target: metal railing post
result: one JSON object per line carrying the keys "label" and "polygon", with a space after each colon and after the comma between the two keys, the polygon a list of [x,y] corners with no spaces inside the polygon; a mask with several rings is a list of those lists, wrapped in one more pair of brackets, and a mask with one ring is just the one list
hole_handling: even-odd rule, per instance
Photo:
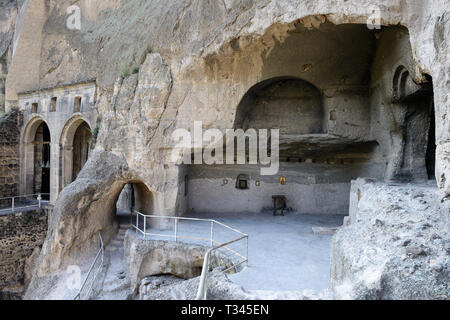
{"label": "metal railing post", "polygon": [[214,221],[211,221],[211,247],[215,246],[214,245]]}
{"label": "metal railing post", "polygon": [[247,268],[249,265],[249,238],[247,235],[246,242],[246,254],[247,264]]}
{"label": "metal railing post", "polygon": [[148,217],[144,216],[144,240],[146,240],[146,224],[147,218]]}
{"label": "metal railing post", "polygon": [[136,234],[138,234],[139,224],[139,214],[140,213],[136,212]]}
{"label": "metal railing post", "polygon": [[179,221],[178,216],[175,220],[175,242],[178,242],[178,225]]}
{"label": "metal railing post", "polygon": [[41,208],[41,201],[42,199],[41,194],[38,194],[38,199],[37,197],[38,203],[39,208]]}
{"label": "metal railing post", "polygon": [[15,199],[13,196],[12,201],[12,212],[14,212],[15,206]]}

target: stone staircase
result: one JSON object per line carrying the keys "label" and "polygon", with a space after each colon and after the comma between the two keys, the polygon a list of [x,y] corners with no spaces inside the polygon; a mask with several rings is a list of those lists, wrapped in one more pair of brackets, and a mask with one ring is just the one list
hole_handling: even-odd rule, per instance
{"label": "stone staircase", "polygon": [[111,243],[106,247],[106,251],[104,251],[110,253],[113,252],[123,250],[123,247],[125,236],[128,229],[129,231],[130,225],[121,225],[119,228],[118,234],[117,235]]}
{"label": "stone staircase", "polygon": [[130,226],[131,225],[121,225],[117,235],[114,239],[105,249],[105,256],[109,260],[109,264],[105,268],[105,276],[102,289],[98,297],[99,300],[126,300],[129,293],[129,285],[123,265],[124,249],[124,241],[125,235]]}

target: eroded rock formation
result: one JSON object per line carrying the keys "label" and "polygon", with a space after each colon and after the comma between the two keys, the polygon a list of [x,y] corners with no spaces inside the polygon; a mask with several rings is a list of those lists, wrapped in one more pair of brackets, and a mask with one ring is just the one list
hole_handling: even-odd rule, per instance
{"label": "eroded rock formation", "polygon": [[449,252],[450,248],[449,233],[448,208],[440,208],[438,196],[433,185],[390,185],[359,179],[352,184],[351,224],[341,229],[333,239],[332,248],[332,289],[338,299],[385,299],[389,300],[404,299],[410,300],[419,299],[448,299],[450,290],[449,285]]}
{"label": "eroded rock formation", "polygon": [[[195,208],[185,199],[183,185],[192,168],[177,166],[173,163],[171,133],[178,128],[192,128],[193,121],[202,121],[205,128],[228,129],[239,123],[243,99],[259,84],[271,85],[258,87],[265,92],[251,95],[259,100],[292,97],[288,87],[278,92],[274,88],[293,79],[301,79],[309,98],[316,87],[322,98],[311,105],[323,108],[310,114],[309,130],[285,137],[284,161],[295,159],[308,175],[295,178],[295,182],[307,186],[304,192],[334,194],[339,187],[348,191],[352,179],[363,176],[380,179],[416,182],[428,179],[426,150],[431,134],[429,129],[435,127],[436,157],[435,175],[440,199],[450,196],[448,81],[449,30],[447,1],[379,1],[375,9],[372,1],[287,1],[138,1],[81,1],[81,30],[67,30],[67,8],[72,1],[26,1],[31,8],[25,11],[21,36],[18,40],[6,86],[8,109],[18,104],[20,92],[66,85],[96,78],[97,89],[95,107],[100,117],[94,152],[75,181],[62,190],[55,205],[35,281],[76,261],[82,253],[95,251],[98,246],[97,233],[102,232],[108,244],[118,226],[114,223],[115,203],[124,185],[130,183],[143,183],[154,196],[154,210],[160,215],[176,215]],[[374,19],[384,28],[367,28],[367,23]],[[221,172],[213,172],[208,179],[222,180]],[[434,105],[435,126],[431,125],[430,109]],[[266,125],[267,121],[256,116],[248,119]],[[32,27],[36,35],[31,42],[26,42]],[[27,61],[28,78],[24,82],[23,68]]]}

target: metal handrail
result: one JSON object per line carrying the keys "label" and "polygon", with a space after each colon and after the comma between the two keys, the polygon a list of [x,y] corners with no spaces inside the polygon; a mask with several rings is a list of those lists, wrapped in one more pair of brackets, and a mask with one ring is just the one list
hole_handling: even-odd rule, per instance
{"label": "metal handrail", "polygon": [[74,300],[81,300],[82,291],[84,290],[86,286],[90,276],[94,269],[94,267],[98,260],[99,259],[101,258],[101,263],[97,270],[96,271],[92,281],[87,292],[86,297],[89,298],[90,293],[92,289],[95,278],[98,276],[99,272],[103,266],[104,258],[104,243],[100,232],[99,231],[100,247],[100,248],[94,259],[94,260],[85,278],[78,293],[75,297]]}
{"label": "metal handrail", "polygon": [[[248,241],[249,235],[242,232],[225,224],[212,219],[206,219],[182,217],[148,215],[146,215],[137,211],[133,211],[136,215],[136,219],[134,227],[136,231],[142,234],[145,241],[148,236],[152,236],[168,238],[173,238],[176,243],[180,239],[184,239],[205,241],[209,241],[211,248],[206,252],[196,300],[206,299],[207,293],[207,276],[209,271],[211,260],[211,253],[223,248],[235,255],[245,260],[223,271],[226,272],[238,266],[249,262],[248,255]],[[180,236],[178,231],[179,221],[192,221],[207,222],[211,224],[211,231],[209,239],[197,237]],[[163,219],[174,220],[175,224],[174,235],[166,234],[151,233],[147,232],[147,219]],[[215,225],[219,225],[242,236],[238,238],[225,243],[221,243],[215,240],[214,241],[215,229]],[[236,243],[243,240],[246,240],[246,255],[244,256],[228,247],[231,244]],[[140,217],[143,219],[143,230],[139,227]]]}
{"label": "metal handrail", "polygon": [[23,195],[8,197],[0,198],[0,200],[5,200],[15,198],[16,198],[33,197],[41,195],[41,196],[48,195],[49,197],[50,193],[36,193],[38,194],[33,194]]}
{"label": "metal handrail", "polygon": [[[200,277],[200,282],[195,301],[196,300],[206,300],[207,298],[207,291],[208,293],[207,284],[207,277],[210,267],[211,260],[211,256],[212,252],[225,247],[233,243],[238,242],[244,239],[248,240],[248,236],[243,236],[243,237],[228,242],[220,245],[213,248],[209,249],[205,255],[204,261],[202,269],[202,273]],[[245,262],[241,262],[241,264],[246,262],[244,261]],[[248,263],[248,258],[247,261]],[[232,266],[235,267],[237,266]]]}
{"label": "metal handrail", "polygon": [[[225,224],[212,219],[191,218],[185,217],[162,216],[150,215],[146,215],[137,211],[133,211],[136,215],[136,224],[131,226],[138,232],[141,233],[144,237],[145,240],[147,236],[154,236],[166,238],[173,238],[176,242],[180,239],[194,240],[205,241],[209,241],[212,248],[216,244],[222,244],[214,239],[215,226],[216,224],[232,231],[241,235],[249,237],[248,235],[240,231]],[[195,237],[179,236],[178,231],[178,225],[180,220],[185,221],[192,221],[207,222],[211,223],[211,231],[210,238],[201,238]],[[152,233],[147,232],[147,219],[151,218],[160,219],[166,219],[175,220],[175,231],[173,235],[164,234]],[[139,217],[142,217],[144,221],[144,226],[143,230],[139,228]],[[231,249],[227,248],[228,251],[238,254]],[[248,258],[248,247],[247,249],[247,256]],[[240,257],[246,258],[242,256]]]}
{"label": "metal handrail", "polygon": [[[13,213],[16,210],[35,207],[42,208],[42,196],[50,196],[50,194],[46,193],[38,193],[40,194],[25,195],[9,197],[4,198],[0,198],[0,201],[11,200],[11,206],[10,208]],[[17,207],[16,204],[16,199],[20,199],[23,198],[36,198],[37,204],[30,205],[26,206]],[[6,210],[9,208],[4,208],[6,209],[0,209],[1,210]]]}

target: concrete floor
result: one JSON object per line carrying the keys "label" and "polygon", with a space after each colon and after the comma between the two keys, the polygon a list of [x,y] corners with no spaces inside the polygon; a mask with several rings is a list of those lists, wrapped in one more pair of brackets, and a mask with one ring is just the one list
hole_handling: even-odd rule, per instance
{"label": "concrete floor", "polygon": [[328,288],[330,277],[330,252],[331,236],[318,236],[313,234],[312,227],[336,227],[343,224],[343,216],[315,216],[290,213],[283,217],[274,217],[271,212],[254,214],[232,214],[216,216],[208,215],[209,217],[236,228],[241,231],[249,234],[249,266],[239,273],[229,276],[230,280],[249,290],[288,291],[301,291],[307,289],[320,291]]}
{"label": "concrete floor", "polygon": [[[249,266],[239,273],[229,276],[230,280],[240,285],[246,290],[271,291],[302,291],[306,289],[321,291],[328,288],[330,276],[330,252],[331,236],[313,234],[312,227],[334,227],[341,226],[343,222],[343,216],[324,216],[302,215],[288,212],[285,217],[274,217],[271,211],[266,213],[198,214],[188,216],[205,219],[213,219],[237,229],[249,235]],[[179,222],[179,235],[197,235],[206,239],[210,238],[210,227],[209,223],[193,222]],[[214,239],[222,243],[239,237],[239,235],[221,227],[216,227],[214,233]],[[244,255],[247,248],[245,242],[241,242],[230,247]],[[164,231],[151,229],[147,231],[173,235],[173,229]],[[150,237],[159,240],[164,238]],[[187,240],[181,240],[185,242],[195,242]]]}

